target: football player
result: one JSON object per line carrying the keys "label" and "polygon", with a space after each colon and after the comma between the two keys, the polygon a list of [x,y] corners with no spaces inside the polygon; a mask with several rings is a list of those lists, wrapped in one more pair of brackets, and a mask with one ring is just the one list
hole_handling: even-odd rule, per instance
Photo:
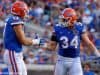
{"label": "football player", "polygon": [[57,46],[58,48],[58,55],[56,64],[55,69],[55,74],[53,75],[83,75],[81,64],[80,57],[80,43],[82,39],[86,44],[88,48],[89,47],[92,53],[93,51],[99,58],[100,54],[97,49],[92,43],[89,39],[86,32],[86,29],[85,25],[81,24],[83,23],[77,22],[77,15],[74,9],[70,8],[65,8],[62,12],[59,18],[60,18],[59,24],[55,25],[54,28],[53,34],[52,34],[50,42],[46,45],[46,44],[44,45],[48,47],[47,48],[51,50],[55,50]]}
{"label": "football player", "polygon": [[27,16],[28,12],[28,7],[25,2],[21,1],[16,1],[16,2],[12,4],[11,11],[11,15],[6,19],[5,24],[4,32],[3,36],[4,40],[4,46],[5,50],[4,55],[4,60],[8,67],[9,71],[9,75],[27,75],[27,73],[25,65],[23,59],[23,54],[22,56],[23,52],[22,54],[23,48],[22,50],[22,45],[38,45],[40,41],[40,39],[36,38],[38,39],[33,39],[25,37],[24,30],[24,23],[23,19]]}

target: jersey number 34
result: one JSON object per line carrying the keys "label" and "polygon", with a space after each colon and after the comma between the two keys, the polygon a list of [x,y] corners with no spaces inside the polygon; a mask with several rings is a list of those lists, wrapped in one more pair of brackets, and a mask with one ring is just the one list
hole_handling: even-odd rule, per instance
{"label": "jersey number 34", "polygon": [[70,46],[74,46],[76,49],[78,46],[78,36],[74,36],[72,40],[71,39],[70,43],[68,37],[64,36],[63,35],[60,39],[62,42],[61,41],[62,45],[61,44],[62,48],[68,48]]}

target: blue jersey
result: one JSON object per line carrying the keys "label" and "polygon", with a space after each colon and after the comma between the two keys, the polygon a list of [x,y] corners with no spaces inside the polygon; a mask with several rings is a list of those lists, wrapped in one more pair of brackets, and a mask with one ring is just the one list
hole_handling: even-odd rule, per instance
{"label": "blue jersey", "polygon": [[5,23],[4,34],[3,33],[4,38],[3,36],[4,40],[4,45],[5,49],[12,50],[17,52],[21,52],[22,50],[22,45],[17,38],[16,34],[13,28],[13,26],[20,24],[24,24],[23,20],[18,16],[11,15],[6,19]]}
{"label": "blue jersey", "polygon": [[83,32],[86,32],[86,27],[80,23],[77,23],[75,24],[73,29],[69,29],[68,27],[65,27],[61,25],[58,25],[58,24],[54,26],[54,31],[56,39],[56,41],[59,45],[58,46],[58,54],[65,57],[69,57],[74,58],[79,56],[80,50],[80,44],[81,36]]}

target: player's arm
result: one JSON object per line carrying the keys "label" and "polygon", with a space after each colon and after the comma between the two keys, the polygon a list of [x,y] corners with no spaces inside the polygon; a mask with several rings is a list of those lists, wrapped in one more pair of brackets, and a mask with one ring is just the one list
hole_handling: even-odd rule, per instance
{"label": "player's arm", "polygon": [[87,45],[87,47],[89,47],[92,53],[93,52],[94,52],[96,56],[100,56],[100,54],[96,47],[95,46],[89,39],[86,32],[85,31],[82,35],[82,39]]}
{"label": "player's arm", "polygon": [[46,48],[49,50],[56,50],[57,44],[57,39],[55,34],[52,34],[50,41],[48,42]]}
{"label": "player's arm", "polygon": [[55,41],[49,41],[47,44],[47,49],[50,50],[56,50],[57,44]]}
{"label": "player's arm", "polygon": [[23,25],[21,24],[17,25],[14,25],[13,28],[20,43],[24,45],[34,45],[39,43],[39,40],[38,39],[34,39],[28,38],[26,37],[24,32],[23,29]]}

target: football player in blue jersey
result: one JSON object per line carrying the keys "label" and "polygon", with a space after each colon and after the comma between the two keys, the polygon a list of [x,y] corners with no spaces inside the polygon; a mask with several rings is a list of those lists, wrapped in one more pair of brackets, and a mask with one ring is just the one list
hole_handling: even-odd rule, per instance
{"label": "football player in blue jersey", "polygon": [[[50,42],[47,44],[47,48],[53,50],[55,50],[57,46],[58,50],[58,55],[57,62],[55,68],[55,74],[53,75],[83,75],[81,64],[80,57],[80,43],[82,39],[87,45],[87,47],[89,47],[92,53],[93,51],[99,58],[100,54],[97,49],[92,43],[89,39],[86,33],[86,28],[82,23],[78,22],[77,21],[77,16],[75,10],[71,8],[65,8],[61,14],[60,16],[60,20],[59,24],[55,25],[54,28],[53,34],[52,34]],[[45,45],[46,47],[46,44]]]}
{"label": "football player in blue jersey", "polygon": [[16,1],[16,2],[12,4],[11,11],[11,15],[6,19],[5,23],[4,34],[3,32],[4,46],[5,50],[4,55],[4,60],[8,67],[9,71],[9,75],[27,75],[27,73],[25,65],[23,59],[22,52],[23,48],[22,50],[22,45],[38,45],[40,41],[40,39],[36,38],[38,39],[33,39],[25,37],[24,30],[23,31],[24,26],[24,22],[23,20],[27,14],[28,12],[28,7],[25,2],[21,1]]}

